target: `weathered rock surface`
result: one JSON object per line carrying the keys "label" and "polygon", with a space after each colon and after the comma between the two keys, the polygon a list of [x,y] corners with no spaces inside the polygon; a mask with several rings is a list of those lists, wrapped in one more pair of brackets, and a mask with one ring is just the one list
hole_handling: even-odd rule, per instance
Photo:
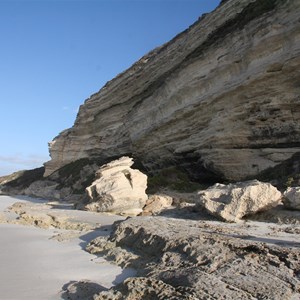
{"label": "weathered rock surface", "polygon": [[61,298],[59,299],[70,300],[94,300],[93,295],[106,290],[106,288],[96,283],[86,280],[81,280],[83,281],[76,282],[72,282],[64,286],[60,296]]}
{"label": "weathered rock surface", "polygon": [[40,197],[45,199],[49,199],[53,198],[58,199],[64,198],[59,196],[61,196],[61,192],[56,189],[57,188],[59,184],[53,181],[47,180],[40,180],[32,183],[29,187],[25,189],[24,194],[29,196]]}
{"label": "weathered rock surface", "polygon": [[140,213],[145,204],[148,197],[145,192],[147,187],[147,176],[138,170],[130,168],[133,164],[132,158],[126,157],[122,157],[103,166],[98,170],[97,174],[98,178],[86,189],[90,203],[86,205],[86,209],[93,211],[104,212],[110,212],[122,214],[136,215]]}
{"label": "weathered rock surface", "polygon": [[284,203],[288,208],[300,210],[300,187],[290,187],[292,188],[288,188],[284,193]]}
{"label": "weathered rock surface", "polygon": [[14,224],[29,225],[33,225],[37,227],[46,229],[51,228],[56,228],[70,230],[74,230],[87,231],[95,229],[95,225],[88,223],[74,220],[70,216],[66,215],[64,211],[59,211],[51,210],[51,206],[46,204],[31,204],[19,202],[15,203],[8,209],[18,215],[16,219],[8,219],[6,218],[1,221]]}
{"label": "weathered rock surface", "polygon": [[241,182],[227,185],[221,184],[216,184],[212,187],[198,193],[199,198],[198,201],[198,205],[204,206],[210,213],[221,218],[226,221],[233,222],[240,220],[245,216],[269,209],[276,206],[281,202],[282,194],[275,187],[268,183],[263,183],[256,180],[251,181]]}
{"label": "weathered rock surface", "polygon": [[74,127],[64,131],[50,143],[51,160],[46,165],[46,176],[64,165],[83,157],[96,157],[100,159],[130,155],[140,160],[149,171],[175,164],[186,169],[194,178],[219,180],[223,178],[234,180],[241,180],[256,175],[265,169],[274,167],[300,151],[299,69],[300,61],[300,2],[296,0],[276,0],[272,1],[254,0],[227,0],[213,12],[199,19],[195,24],[168,43],[150,52],[126,71],[108,83],[97,93],[91,96],[80,108]]}
{"label": "weathered rock surface", "polygon": [[[142,299],[146,300],[161,299],[168,299],[173,300],[178,299],[182,299],[182,293],[176,291],[176,289],[171,285],[167,284],[160,280],[156,280],[151,278],[138,277],[140,278],[129,278],[125,280],[121,289],[117,290],[104,291],[99,294],[94,296],[94,300],[124,300],[122,299],[131,300],[137,300]],[[193,299],[192,295],[187,299]]]}
{"label": "weathered rock surface", "polygon": [[270,222],[280,224],[291,224],[300,225],[300,211],[294,210],[287,210],[285,206],[282,204],[279,205],[271,209],[261,212],[259,212],[253,215],[249,215],[249,216],[244,218],[247,220],[248,219],[263,222]]}
{"label": "weathered rock surface", "polygon": [[173,202],[173,198],[170,196],[162,194],[160,194],[150,195],[143,209],[142,215],[154,215],[159,213],[163,210],[168,208],[171,207],[171,206]]}
{"label": "weathered rock surface", "polygon": [[129,219],[117,224],[113,234],[107,239],[99,238],[89,244],[88,248],[123,266],[130,266],[139,270],[140,277],[127,279],[124,283],[108,291],[101,292],[95,299],[136,299],[262,299],[279,300],[286,299],[298,299],[300,295],[300,282],[299,278],[300,262],[300,252],[299,235],[294,230],[300,226],[294,226],[293,234],[285,232],[283,226],[273,224],[267,227],[266,223],[250,222],[244,225],[232,223],[223,223],[212,221],[196,221],[159,217],[139,217]]}

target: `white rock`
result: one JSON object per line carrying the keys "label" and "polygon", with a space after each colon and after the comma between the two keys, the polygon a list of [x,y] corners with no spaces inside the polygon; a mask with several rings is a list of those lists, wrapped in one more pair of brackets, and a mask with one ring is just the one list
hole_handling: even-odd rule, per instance
{"label": "white rock", "polygon": [[[64,131],[50,143],[51,160],[45,164],[45,177],[65,165],[80,158],[95,156],[115,157],[131,152],[140,157],[143,165],[157,171],[170,161],[194,174],[200,179],[212,173],[231,181],[240,181],[252,177],[289,159],[300,150],[297,146],[300,136],[299,107],[299,61],[300,1],[230,0],[216,10],[202,18],[187,30],[168,43],[145,56],[126,71],[120,74],[97,93],[91,96],[80,108],[74,126]],[[246,20],[244,26],[233,26],[231,34],[220,35],[231,21],[243,18],[241,12],[253,6],[257,7],[256,13]],[[277,8],[264,15],[263,10],[269,6],[262,3],[269,3]],[[256,20],[250,21],[253,16]]]}
{"label": "white rock", "polygon": [[147,176],[138,170],[132,169],[130,168],[133,163],[132,158],[127,157],[123,157],[111,162],[101,167],[97,173],[98,178],[93,182],[91,186],[87,187],[86,190],[90,203],[85,207],[89,210],[101,212],[111,212],[120,214],[135,215],[139,214],[144,206],[148,197],[145,192],[147,185]]}
{"label": "white rock", "polygon": [[204,191],[198,192],[199,198],[197,204],[204,206],[210,213],[219,217],[226,221],[235,222],[243,218],[244,216],[269,209],[276,206],[280,203],[282,195],[275,187],[268,183],[263,183],[256,180],[251,181],[241,182],[234,184],[225,185],[221,184],[216,184]]}
{"label": "white rock", "polygon": [[289,208],[300,210],[300,187],[289,187],[291,188],[287,188],[287,189],[284,193],[284,205]]}
{"label": "white rock", "polygon": [[155,194],[150,196],[146,203],[146,205],[143,209],[143,215],[151,214],[156,214],[167,208],[168,208],[171,206],[173,202],[173,198],[167,195],[161,194]]}

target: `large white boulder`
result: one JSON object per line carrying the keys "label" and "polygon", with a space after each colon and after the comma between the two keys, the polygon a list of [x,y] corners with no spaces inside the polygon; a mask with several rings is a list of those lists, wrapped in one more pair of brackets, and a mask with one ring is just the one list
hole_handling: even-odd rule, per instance
{"label": "large white boulder", "polygon": [[288,208],[300,210],[300,187],[289,187],[284,193],[284,205]]}
{"label": "large white boulder", "polygon": [[101,212],[110,212],[119,214],[136,215],[141,212],[148,198],[145,192],[147,187],[147,176],[138,170],[130,168],[133,164],[132,158],[127,157],[123,157],[119,159],[102,166],[96,173],[97,178],[86,190],[90,203],[86,205],[86,209]]}
{"label": "large white boulder", "polygon": [[281,201],[282,195],[275,187],[268,183],[263,183],[256,180],[241,182],[234,184],[225,185],[221,184],[216,184],[206,190],[198,192],[198,197],[197,204],[203,206],[212,214],[226,221],[235,222],[241,219],[245,216],[261,211],[267,210],[278,205]]}

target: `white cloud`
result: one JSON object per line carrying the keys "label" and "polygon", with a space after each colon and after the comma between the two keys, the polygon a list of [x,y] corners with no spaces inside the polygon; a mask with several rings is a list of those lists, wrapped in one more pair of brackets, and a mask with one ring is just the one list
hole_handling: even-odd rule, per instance
{"label": "white cloud", "polygon": [[43,165],[43,163],[49,160],[49,157],[47,156],[35,154],[28,155],[16,154],[14,155],[8,156],[0,155],[0,176],[6,175],[14,172],[20,170],[37,168]]}

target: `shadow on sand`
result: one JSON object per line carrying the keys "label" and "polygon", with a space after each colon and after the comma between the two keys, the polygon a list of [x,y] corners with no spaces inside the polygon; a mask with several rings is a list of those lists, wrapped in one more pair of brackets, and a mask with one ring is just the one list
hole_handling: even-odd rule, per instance
{"label": "shadow on sand", "polygon": [[103,226],[102,226],[86,233],[80,236],[79,238],[82,242],[79,243],[79,245],[84,251],[89,242],[98,237],[103,236],[101,237],[108,236],[109,236],[112,230],[112,226],[110,225],[105,225]]}
{"label": "shadow on sand", "polygon": [[96,294],[100,293],[101,291],[105,291],[108,289],[101,285],[93,282],[87,281],[71,281],[67,283],[62,287],[62,291],[60,295],[61,299],[68,300],[93,300],[93,296]]}

